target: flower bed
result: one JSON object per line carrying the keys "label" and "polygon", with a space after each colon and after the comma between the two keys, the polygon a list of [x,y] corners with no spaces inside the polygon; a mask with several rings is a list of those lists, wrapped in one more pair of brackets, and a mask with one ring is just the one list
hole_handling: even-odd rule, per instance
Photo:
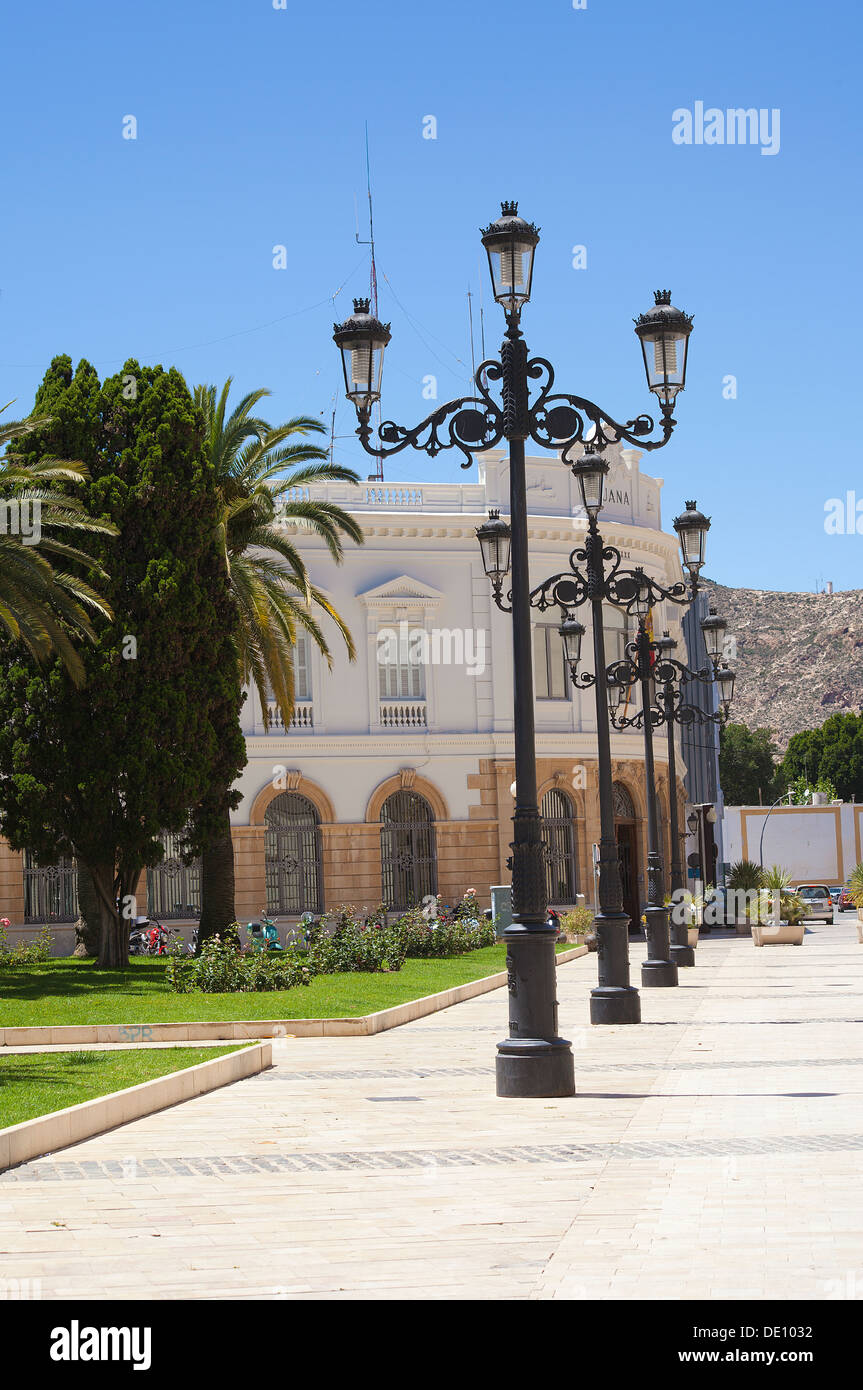
{"label": "flower bed", "polygon": [[439,897],[432,908],[410,909],[390,923],[383,907],[370,912],[346,906],[333,910],[304,932],[304,946],[272,952],[240,947],[237,924],[223,937],[215,937],[205,942],[197,959],[176,956],[169,960],[165,977],[174,992],[234,993],[285,990],[309,984],[315,976],[345,972],[399,972],[407,958],[438,958],[454,956],[495,945],[494,924],[480,916],[475,897],[468,893],[455,909],[442,906]]}

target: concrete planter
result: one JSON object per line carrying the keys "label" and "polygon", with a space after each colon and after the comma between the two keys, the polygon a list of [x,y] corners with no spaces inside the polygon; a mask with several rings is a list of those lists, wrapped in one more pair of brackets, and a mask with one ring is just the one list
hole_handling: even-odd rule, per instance
{"label": "concrete planter", "polygon": [[794,924],[782,921],[778,926],[773,924],[753,924],[751,930],[754,945],[759,947],[772,944],[790,944],[799,945],[803,943],[805,932],[804,923]]}
{"label": "concrete planter", "polygon": [[697,947],[699,938],[699,926],[689,926],[687,930],[688,943],[689,947],[693,948]]}
{"label": "concrete planter", "polygon": [[863,944],[863,908],[858,908],[856,913],[857,917],[856,925],[857,929],[858,942]]}

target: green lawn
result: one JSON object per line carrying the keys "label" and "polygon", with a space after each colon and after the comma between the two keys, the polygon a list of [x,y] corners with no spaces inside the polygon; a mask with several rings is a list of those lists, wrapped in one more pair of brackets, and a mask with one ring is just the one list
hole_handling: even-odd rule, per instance
{"label": "green lawn", "polygon": [[0,1054],[0,1129],[85,1101],[108,1094],[237,1050],[237,1045],[212,1047],[142,1048],[56,1053]]}
{"label": "green lawn", "polygon": [[157,960],[135,959],[127,970],[100,970],[91,962],[68,958],[0,972],[0,1026],[95,1024],[141,1024],[180,1021],[311,1018],[361,1016],[504,970],[505,946],[498,944],[467,954],[441,959],[408,960],[399,973],[355,972],[315,977],[310,985],[288,991],[224,994],[176,994],[170,991],[164,979],[165,964]]}

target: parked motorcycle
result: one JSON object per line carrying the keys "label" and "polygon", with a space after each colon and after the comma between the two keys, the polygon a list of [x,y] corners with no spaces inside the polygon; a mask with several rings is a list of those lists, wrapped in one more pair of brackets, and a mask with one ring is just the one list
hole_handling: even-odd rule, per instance
{"label": "parked motorcycle", "polygon": [[138,917],[130,930],[129,955],[163,956],[168,954],[171,946],[180,933],[174,928],[166,928],[156,919]]}

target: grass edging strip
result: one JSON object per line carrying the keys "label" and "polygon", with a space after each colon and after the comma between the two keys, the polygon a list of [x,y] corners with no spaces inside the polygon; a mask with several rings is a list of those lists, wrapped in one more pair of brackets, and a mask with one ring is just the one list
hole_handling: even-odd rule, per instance
{"label": "grass edging strip", "polygon": [[[314,1019],[208,1021],[122,1025],[113,1024],[12,1026],[0,1029],[0,1046],[100,1043],[130,1043],[144,1045],[155,1042],[239,1041],[272,1037],[367,1036],[396,1027],[501,987],[507,983],[506,970],[445,989],[438,993],[419,997],[371,1014],[355,1017]],[[556,964],[560,965],[588,953],[585,945],[557,953]]]}
{"label": "grass edging strip", "polygon": [[0,1171],[55,1151],[262,1071],[272,1066],[272,1042],[259,1042],[238,1051],[185,1068],[0,1130]]}

